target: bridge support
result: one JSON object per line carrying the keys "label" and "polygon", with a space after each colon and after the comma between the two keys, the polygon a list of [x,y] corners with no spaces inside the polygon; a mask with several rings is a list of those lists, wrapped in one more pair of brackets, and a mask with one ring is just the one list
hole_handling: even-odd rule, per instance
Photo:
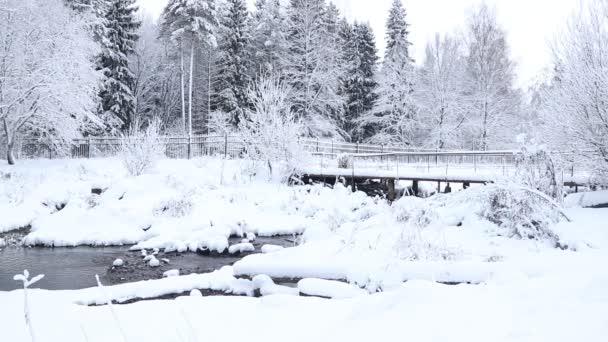
{"label": "bridge support", "polygon": [[396,199],[395,180],[396,179],[388,179],[387,182],[388,191],[387,195],[387,199],[392,202],[393,201]]}
{"label": "bridge support", "polygon": [[419,192],[419,184],[418,180],[413,180],[412,187],[412,191],[414,196],[418,196]]}

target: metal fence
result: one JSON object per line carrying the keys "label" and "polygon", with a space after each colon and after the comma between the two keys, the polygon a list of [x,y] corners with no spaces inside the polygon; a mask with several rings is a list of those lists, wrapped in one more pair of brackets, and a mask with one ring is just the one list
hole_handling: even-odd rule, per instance
{"label": "metal fence", "polygon": [[[115,156],[119,152],[124,137],[91,137],[87,138],[74,140],[68,150],[58,151],[43,142],[32,139],[21,139],[16,146],[16,154],[18,159],[49,158],[99,158]],[[167,158],[184,159],[215,155],[222,155],[227,157],[236,158],[243,155],[246,146],[237,135],[197,135],[195,136],[170,136],[162,137],[161,142],[165,149],[165,154]],[[324,154],[334,157],[341,154],[388,153],[413,152],[433,152],[430,150],[416,149],[390,145],[378,145],[344,142],[331,140],[308,138],[299,138],[298,143],[305,150],[314,154]]]}

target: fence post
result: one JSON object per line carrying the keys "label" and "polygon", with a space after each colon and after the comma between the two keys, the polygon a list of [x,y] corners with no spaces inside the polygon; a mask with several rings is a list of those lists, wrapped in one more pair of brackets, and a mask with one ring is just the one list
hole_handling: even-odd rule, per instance
{"label": "fence post", "polygon": [[359,141],[357,141],[356,144],[356,153],[359,153]]}
{"label": "fence post", "polygon": [[90,136],[87,140],[87,158],[90,159],[91,157],[91,140]]}
{"label": "fence post", "polygon": [[333,156],[334,152],[334,142],[332,138],[331,143],[331,153]]}
{"label": "fence post", "polygon": [[188,138],[187,156],[188,160],[192,159],[191,158],[191,147],[192,143],[191,136],[189,133]]}
{"label": "fence post", "polygon": [[227,133],[225,133],[224,138],[224,159],[227,159],[228,143],[228,137]]}
{"label": "fence post", "polygon": [[318,153],[320,152],[319,147],[319,138],[317,138],[316,141],[316,152]]}

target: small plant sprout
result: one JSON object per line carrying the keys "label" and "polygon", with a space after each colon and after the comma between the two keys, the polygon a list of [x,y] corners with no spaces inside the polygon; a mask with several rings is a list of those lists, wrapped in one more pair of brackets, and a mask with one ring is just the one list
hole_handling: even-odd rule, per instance
{"label": "small plant sprout", "polygon": [[36,342],[35,333],[33,326],[31,322],[31,317],[29,309],[28,300],[28,288],[39,281],[44,277],[44,273],[36,276],[30,280],[29,277],[30,275],[28,270],[24,270],[23,274],[17,274],[12,278],[16,281],[21,281],[23,285],[24,297],[24,313],[25,321],[29,331],[32,342]]}

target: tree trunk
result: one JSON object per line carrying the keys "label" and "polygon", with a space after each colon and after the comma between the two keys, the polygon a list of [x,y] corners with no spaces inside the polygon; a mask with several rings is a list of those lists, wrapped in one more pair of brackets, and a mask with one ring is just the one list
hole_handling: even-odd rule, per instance
{"label": "tree trunk", "polygon": [[189,99],[188,122],[188,135],[191,136],[192,134],[192,106],[193,98],[192,100],[193,94],[193,83],[194,55],[195,51],[194,46],[194,40],[193,38],[191,46],[190,63],[190,67],[189,90]]}
{"label": "tree trunk", "polygon": [[15,165],[14,148],[14,142],[10,141],[11,142],[7,142],[7,161],[9,165]]}
{"label": "tree trunk", "polygon": [[186,127],[186,123],[185,104],[185,93],[184,89],[185,85],[184,74],[184,52],[183,48],[182,43],[180,43],[181,61],[181,69],[180,73],[181,79],[181,88],[180,86],[181,94],[182,116],[182,128],[185,132]]}

